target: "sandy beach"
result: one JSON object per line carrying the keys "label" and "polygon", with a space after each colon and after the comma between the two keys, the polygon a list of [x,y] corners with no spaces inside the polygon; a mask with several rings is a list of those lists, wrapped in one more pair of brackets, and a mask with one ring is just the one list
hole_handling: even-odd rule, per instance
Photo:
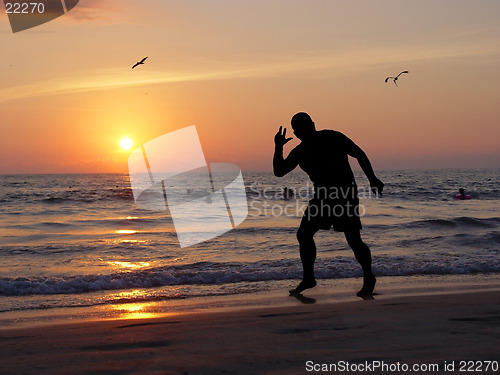
{"label": "sandy beach", "polygon": [[470,363],[461,361],[474,361],[474,368],[482,368],[481,373],[494,373],[495,364],[487,361],[499,361],[498,349],[500,342],[500,290],[437,295],[387,298],[323,304],[302,304],[294,306],[247,309],[238,311],[176,314],[160,318],[128,320],[115,320],[2,330],[0,334],[2,358],[2,373],[9,374],[268,374],[290,374],[325,373],[326,368],[333,373],[405,373],[406,366],[415,373],[464,373]]}

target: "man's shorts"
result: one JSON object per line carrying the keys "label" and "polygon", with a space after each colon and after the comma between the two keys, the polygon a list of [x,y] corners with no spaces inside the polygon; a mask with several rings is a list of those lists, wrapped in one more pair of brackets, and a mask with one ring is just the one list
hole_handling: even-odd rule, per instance
{"label": "man's shorts", "polygon": [[309,204],[304,213],[302,220],[302,222],[306,221],[315,227],[322,229],[329,229],[333,227],[334,231],[344,232],[352,230],[360,230],[362,227],[359,212],[359,199],[313,199],[309,201]]}

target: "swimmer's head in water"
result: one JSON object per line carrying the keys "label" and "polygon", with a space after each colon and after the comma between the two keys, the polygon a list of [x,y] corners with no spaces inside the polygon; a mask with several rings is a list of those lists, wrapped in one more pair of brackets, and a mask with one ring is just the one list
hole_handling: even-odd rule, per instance
{"label": "swimmer's head in water", "polygon": [[292,117],[291,121],[291,125],[295,135],[301,140],[305,138],[316,131],[314,123],[311,118],[307,113],[303,112],[299,112]]}

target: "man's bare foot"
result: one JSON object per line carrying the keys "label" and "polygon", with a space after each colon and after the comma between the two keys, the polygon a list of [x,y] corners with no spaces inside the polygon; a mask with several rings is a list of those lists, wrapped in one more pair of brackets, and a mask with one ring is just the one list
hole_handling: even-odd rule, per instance
{"label": "man's bare foot", "polygon": [[290,294],[299,294],[303,291],[307,289],[315,287],[317,284],[315,280],[309,281],[305,281],[303,280],[296,288],[289,291]]}
{"label": "man's bare foot", "polygon": [[371,296],[373,295],[373,291],[376,283],[376,279],[373,275],[372,277],[365,279],[364,282],[363,286],[359,292],[357,294],[358,297],[364,297]]}

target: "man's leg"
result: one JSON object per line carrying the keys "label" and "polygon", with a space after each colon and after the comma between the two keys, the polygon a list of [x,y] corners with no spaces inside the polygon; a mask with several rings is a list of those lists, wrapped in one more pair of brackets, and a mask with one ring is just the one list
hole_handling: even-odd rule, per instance
{"label": "man's leg", "polygon": [[301,293],[303,290],[315,287],[316,283],[314,275],[314,265],[316,257],[316,246],[313,238],[315,234],[319,229],[317,225],[312,223],[306,215],[304,215],[297,233],[297,238],[299,243],[300,255],[303,268],[303,279],[296,289],[290,290],[290,293],[295,294]]}
{"label": "man's leg", "polygon": [[373,274],[371,265],[372,261],[371,253],[369,247],[363,242],[361,238],[360,232],[357,228],[356,230],[345,231],[345,235],[347,242],[352,249],[356,258],[360,264],[363,270],[364,280],[362,289],[356,294],[359,296],[369,296],[373,294],[373,290],[375,286],[376,280],[375,276]]}

